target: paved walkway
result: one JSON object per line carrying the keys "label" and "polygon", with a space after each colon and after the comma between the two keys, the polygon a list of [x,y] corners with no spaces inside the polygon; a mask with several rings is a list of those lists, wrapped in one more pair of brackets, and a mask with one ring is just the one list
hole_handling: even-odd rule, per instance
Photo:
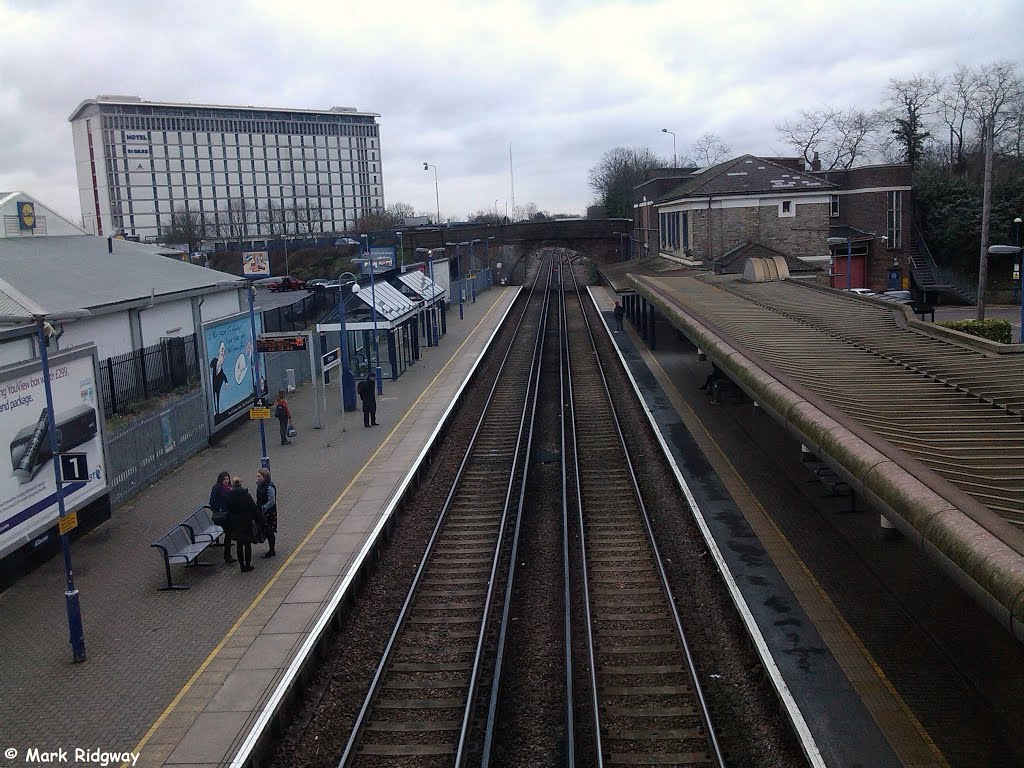
{"label": "paved walkway", "polygon": [[165,576],[158,553],[148,545],[208,499],[209,489],[221,469],[240,475],[251,488],[260,457],[258,429],[246,423],[114,512],[112,519],[76,542],[73,549],[76,584],[80,590],[88,661],[78,666],[70,662],[60,557],[54,559],[0,595],[0,748],[17,750],[17,757],[0,756],[0,766],[25,765],[26,750],[67,750],[72,765],[76,748],[123,752],[141,749],[139,765],[219,764],[241,738],[256,709],[314,619],[326,595],[343,579],[352,559],[397,484],[424,445],[514,298],[515,290],[497,288],[466,305],[464,321],[449,310],[448,331],[438,348],[422,348],[422,358],[396,382],[386,381],[378,405],[379,429],[363,429],[360,414],[345,414],[347,430],[343,433],[336,386],[328,394],[330,429],[313,430],[313,388],[302,388],[289,399],[299,435],[291,446],[278,446],[271,428],[267,433],[274,480],[281,498],[277,559],[261,559],[265,546],[255,546],[253,573],[222,564],[221,552],[212,548],[203,558],[215,567],[174,571],[192,589],[174,593],[158,592]]}

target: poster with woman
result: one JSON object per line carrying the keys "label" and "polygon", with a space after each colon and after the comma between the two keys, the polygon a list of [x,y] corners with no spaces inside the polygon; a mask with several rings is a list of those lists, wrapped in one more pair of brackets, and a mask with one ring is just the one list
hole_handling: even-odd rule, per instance
{"label": "poster with woman", "polygon": [[[209,378],[209,406],[214,431],[230,422],[240,414],[245,414],[254,401],[253,362],[254,348],[249,315],[245,312],[203,324],[203,334],[208,362],[205,373]],[[257,335],[262,331],[261,316],[258,312],[255,317]]]}

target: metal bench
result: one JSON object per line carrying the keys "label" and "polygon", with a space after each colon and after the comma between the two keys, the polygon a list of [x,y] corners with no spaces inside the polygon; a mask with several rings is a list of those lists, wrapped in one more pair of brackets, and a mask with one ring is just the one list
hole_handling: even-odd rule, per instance
{"label": "metal bench", "polygon": [[925,315],[930,315],[931,322],[935,322],[935,310],[933,306],[922,302],[914,302],[911,306],[912,311],[923,321],[925,320]]}
{"label": "metal bench", "polygon": [[221,538],[224,534],[224,529],[212,521],[212,509],[207,505],[198,509],[180,524],[189,529],[191,539],[193,543],[207,542],[213,546],[222,545]]}
{"label": "metal bench", "polygon": [[804,465],[809,469],[814,476],[809,482],[820,482],[829,492],[829,496],[843,496],[851,491],[849,485],[843,480],[826,464],[816,457],[803,460]]}
{"label": "metal bench", "polygon": [[205,566],[213,564],[198,562],[198,557],[210,546],[211,541],[194,541],[191,530],[183,524],[178,524],[151,546],[160,550],[163,556],[166,571],[167,587],[161,587],[159,591],[184,590],[189,589],[188,585],[173,584],[170,567],[172,563],[190,566]]}

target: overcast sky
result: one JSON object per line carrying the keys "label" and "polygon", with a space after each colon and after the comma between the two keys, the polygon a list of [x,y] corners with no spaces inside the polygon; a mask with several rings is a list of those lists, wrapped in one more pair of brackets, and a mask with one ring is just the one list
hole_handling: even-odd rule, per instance
{"label": "overcast sky", "polygon": [[679,155],[706,130],[719,134],[737,154],[793,154],[778,138],[774,124],[821,103],[878,107],[889,78],[1021,57],[1024,15],[1019,0],[989,0],[975,5],[942,0],[866,2],[764,2],[659,0],[624,2],[557,0],[493,2],[257,2],[0,0],[0,191],[27,191],[78,223],[80,219],[69,115],[82,100],[101,94],[138,95],[146,100],[323,109],[341,105],[379,113],[386,203],[407,202],[423,213],[435,212],[434,173],[422,170],[424,160],[437,165],[442,218],[462,218],[475,211],[511,204],[509,149],[511,143],[516,204],[530,202],[551,213],[583,213],[593,197],[586,178],[604,151],[617,146],[647,146],[670,159],[673,139],[662,128],[676,132]]}

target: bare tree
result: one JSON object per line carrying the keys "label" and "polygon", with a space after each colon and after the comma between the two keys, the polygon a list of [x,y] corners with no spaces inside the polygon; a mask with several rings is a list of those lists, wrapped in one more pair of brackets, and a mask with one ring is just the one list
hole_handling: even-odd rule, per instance
{"label": "bare tree", "polygon": [[187,243],[191,253],[198,250],[201,241],[208,239],[211,233],[208,220],[198,212],[189,210],[183,206],[178,206],[172,214],[170,225],[163,229],[163,237],[167,242]]}
{"label": "bare tree", "polygon": [[784,122],[775,126],[784,142],[800,153],[808,167],[812,165],[816,153],[823,169],[830,170],[850,168],[868,155],[881,122],[880,113],[855,107],[845,109],[828,105],[823,105],[815,109],[802,111],[798,120]]}
{"label": "bare tree", "polygon": [[403,226],[406,219],[415,215],[415,209],[411,204],[396,202],[386,208],[366,212],[355,221],[355,231],[365,233],[399,228]]}
{"label": "bare tree", "polygon": [[[645,171],[662,166],[665,162],[647,147],[617,147],[605,152],[597,164],[588,171],[589,186],[598,195],[598,202],[604,209],[606,216],[613,218],[633,218],[633,189],[643,182]],[[513,220],[520,218],[514,209]]]}
{"label": "bare tree", "polygon": [[934,113],[936,106],[935,100],[941,89],[941,82],[933,75],[919,75],[906,80],[891,79],[888,87],[886,100],[888,105],[887,121],[892,126],[890,131],[891,139],[884,146],[890,157],[897,156],[913,166],[924,153],[926,142],[932,137],[927,125],[927,118]]}
{"label": "bare tree", "polygon": [[706,132],[692,144],[684,161],[692,160],[694,164],[700,167],[713,165],[729,157],[731,149],[718,135],[712,132]]}
{"label": "bare tree", "polygon": [[942,81],[942,87],[937,96],[938,114],[948,129],[950,138],[949,161],[951,167],[963,168],[972,112],[978,86],[977,71],[959,64],[953,73]]}
{"label": "bare tree", "polygon": [[1020,95],[1023,86],[1021,76],[1015,63],[1002,60],[980,67],[977,73],[977,85],[972,113],[974,118],[980,123],[988,120],[993,137],[999,137],[1013,125],[1011,105]]}

